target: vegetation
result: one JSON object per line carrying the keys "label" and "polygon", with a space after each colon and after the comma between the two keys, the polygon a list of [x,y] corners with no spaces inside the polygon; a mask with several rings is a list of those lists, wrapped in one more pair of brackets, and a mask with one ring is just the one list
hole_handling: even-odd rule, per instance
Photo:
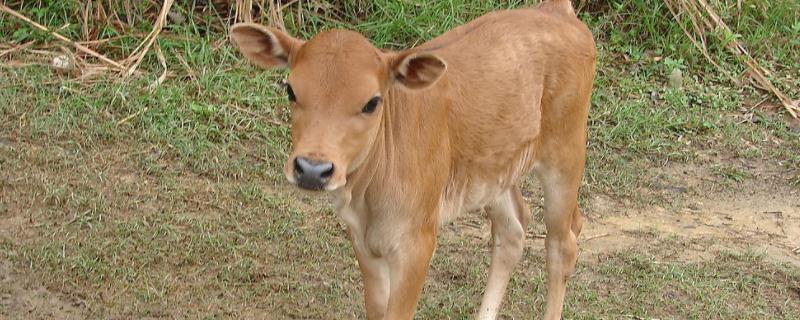
{"label": "vegetation", "polygon": [[[397,49],[413,46],[486,12],[533,5],[536,1],[433,1],[350,0],[344,1],[254,1],[253,11],[236,11],[245,1],[176,1],[151,50],[136,50],[156,24],[161,5],[136,1],[96,2],[88,10],[83,1],[4,1],[7,7],[117,62],[143,51],[143,62],[130,77],[123,77],[103,63],[0,10],[0,274],[9,267],[9,281],[40,288],[66,302],[66,307],[44,302],[35,310],[45,318],[71,312],[90,318],[190,317],[195,318],[363,318],[360,276],[343,228],[323,199],[288,189],[280,171],[289,147],[288,111],[281,82],[286,72],[258,70],[244,62],[227,40],[226,29],[235,17],[269,23],[277,11],[288,31],[306,38],[325,28],[350,28],[362,32],[378,46]],[[760,193],[797,195],[800,184],[800,126],[770,93],[753,84],[745,64],[727,49],[726,37],[746,44],[776,86],[789,97],[800,98],[800,2],[789,0],[713,2],[714,9],[736,34],[707,36],[709,53],[720,66],[709,63],[680,26],[691,28],[690,20],[673,16],[664,2],[649,0],[615,0],[598,2],[574,1],[598,40],[598,71],[590,119],[590,151],[582,198],[590,223],[601,223],[596,195],[604,195],[631,208],[676,208],[705,196],[728,200],[746,187]],[[747,243],[751,239],[709,237],[702,239],[618,231],[644,245],[628,247],[611,244],[601,253],[583,255],[569,291],[566,318],[721,318],[800,319],[800,270],[790,254],[777,259],[754,248],[730,248],[705,259],[671,259],[675,247],[710,247],[716,242]],[[467,318],[479,302],[489,257],[485,239],[444,231],[419,308],[418,318]],[[509,290],[504,312],[508,318],[536,318],[544,312],[543,243],[534,238]],[[14,286],[0,286],[0,317],[27,317],[11,294]],[[683,180],[686,167],[704,175],[696,185]],[[526,181],[526,194],[535,210],[537,203],[535,184]],[[681,70],[680,86],[668,85],[675,68]],[[61,56],[71,63],[67,68],[54,68],[52,61]],[[459,223],[444,229],[463,230]]]}

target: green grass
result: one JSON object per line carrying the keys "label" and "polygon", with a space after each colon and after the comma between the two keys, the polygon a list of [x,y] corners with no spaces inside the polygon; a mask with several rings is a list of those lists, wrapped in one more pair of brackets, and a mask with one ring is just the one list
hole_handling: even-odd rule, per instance
{"label": "green grass", "polygon": [[[0,221],[12,227],[0,226],[0,257],[53,292],[85,301],[88,318],[166,316],[196,318],[258,318],[276,314],[302,318],[363,318],[360,276],[343,228],[325,202],[287,189],[280,170],[289,148],[288,110],[280,82],[286,73],[258,70],[248,65],[224,39],[219,12],[195,12],[180,2],[176,8],[193,22],[168,26],[167,35],[158,40],[167,58],[171,77],[153,91],[147,89],[161,69],[151,52],[144,62],[142,75],[125,80],[76,81],[41,66],[0,69]],[[709,168],[710,178],[725,185],[762,179],[734,160],[778,170],[788,188],[800,186],[800,133],[788,125],[781,112],[754,109],[751,122],[741,119],[765,93],[729,83],[700,56],[659,1],[628,0],[587,7],[581,14],[599,41],[598,73],[590,119],[589,155],[583,197],[598,194],[633,199],[636,204],[662,203],[667,199],[642,192],[662,176],[663,167],[687,165]],[[657,318],[701,319],[710,318],[798,318],[798,268],[779,264],[754,254],[723,254],[704,262],[665,262],[656,260],[673,243],[606,253],[582,260],[568,295],[565,317],[582,319]],[[377,45],[398,49],[414,45],[490,10],[526,5],[534,1],[353,1],[333,7],[286,11],[287,27],[305,38],[322,29],[338,27],[360,30]],[[741,15],[726,10],[722,14],[788,93],[797,98],[800,82],[799,3],[791,1],[745,2]],[[489,257],[485,244],[466,238],[446,238],[436,254],[418,313],[419,318],[467,318],[479,304]],[[535,318],[543,313],[545,282],[542,248],[530,248],[510,287],[503,312],[510,318]],[[28,1],[21,11],[52,27],[71,23],[62,33],[80,38],[75,18],[78,2],[61,2],[45,8]],[[3,15],[0,21],[0,38],[13,44],[46,37]],[[129,35],[99,47],[113,57],[124,57],[136,44],[137,36]],[[666,78],[675,67],[684,70],[683,88],[669,88]],[[742,67],[716,46],[712,52],[734,71]],[[150,28],[145,19],[135,17],[137,31]],[[109,36],[122,32],[105,26],[102,34]]]}

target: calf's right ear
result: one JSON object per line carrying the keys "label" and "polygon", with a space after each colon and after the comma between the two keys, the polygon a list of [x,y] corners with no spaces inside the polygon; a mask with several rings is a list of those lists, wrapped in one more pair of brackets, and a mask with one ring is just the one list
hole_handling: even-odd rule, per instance
{"label": "calf's right ear", "polygon": [[290,60],[297,51],[304,43],[304,41],[292,37],[278,29],[266,27],[255,23],[237,23],[231,27],[230,33],[232,41],[239,49],[242,54],[251,62],[264,68],[276,68],[289,66]]}

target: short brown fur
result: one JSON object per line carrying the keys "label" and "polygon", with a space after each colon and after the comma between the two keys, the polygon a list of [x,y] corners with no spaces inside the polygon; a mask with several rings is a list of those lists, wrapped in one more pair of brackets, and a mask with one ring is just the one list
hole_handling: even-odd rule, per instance
{"label": "short brown fur", "polygon": [[[372,319],[412,319],[435,247],[438,226],[462,212],[485,208],[492,223],[493,251],[488,286],[477,315],[482,319],[495,319],[511,272],[521,256],[530,213],[520,193],[519,182],[527,173],[535,172],[544,186],[548,285],[546,319],[558,319],[561,315],[567,279],[574,269],[581,218],[577,197],[585,161],[587,117],[595,68],[595,46],[590,31],[576,17],[568,1],[548,1],[536,8],[489,13],[413,49],[401,52],[379,51],[358,33],[341,30],[324,31],[307,42],[293,38],[277,30],[250,24],[238,24],[232,28],[232,37],[247,58],[262,67],[290,67],[289,81],[298,100],[292,104],[292,152],[284,170],[289,181],[296,182],[298,156],[333,165],[332,175],[325,180],[324,189],[334,193],[338,212],[346,223],[364,279],[367,318]],[[362,106],[377,95],[383,99],[374,112],[362,112]]]}

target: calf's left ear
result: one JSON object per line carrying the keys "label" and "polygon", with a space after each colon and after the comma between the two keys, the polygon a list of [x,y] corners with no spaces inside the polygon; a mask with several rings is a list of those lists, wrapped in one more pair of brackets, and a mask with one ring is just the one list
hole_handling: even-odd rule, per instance
{"label": "calf's left ear", "polygon": [[446,71],[447,67],[446,63],[439,57],[431,53],[422,53],[408,52],[399,54],[393,59],[392,66],[392,72],[395,79],[404,86],[410,89],[422,89],[430,87],[438,81]]}

